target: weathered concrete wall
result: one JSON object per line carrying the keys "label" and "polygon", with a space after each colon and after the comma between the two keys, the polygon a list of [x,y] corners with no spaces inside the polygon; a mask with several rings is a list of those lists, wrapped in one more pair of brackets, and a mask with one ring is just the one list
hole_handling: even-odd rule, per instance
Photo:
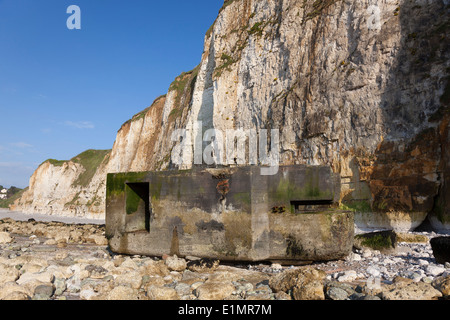
{"label": "weathered concrete wall", "polygon": [[276,176],[261,176],[259,167],[250,167],[138,173],[125,173],[109,174],[107,184],[106,232],[112,250],[120,253],[133,254],[160,255],[171,253],[181,256],[190,255],[231,260],[255,261],[264,260],[289,260],[302,261],[339,259],[346,256],[352,248],[354,228],[353,213],[329,208],[320,212],[296,213],[294,204],[301,200],[313,203],[332,202],[339,184],[335,183],[330,167],[282,166]]}

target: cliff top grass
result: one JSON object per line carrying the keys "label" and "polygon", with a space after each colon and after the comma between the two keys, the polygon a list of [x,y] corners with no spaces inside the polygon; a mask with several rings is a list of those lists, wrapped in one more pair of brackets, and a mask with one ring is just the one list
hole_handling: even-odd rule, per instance
{"label": "cliff top grass", "polygon": [[79,175],[76,181],[71,185],[76,186],[81,186],[86,187],[89,183],[93,177],[98,168],[107,155],[109,154],[111,150],[95,150],[92,149],[85,151],[69,160],[61,160],[49,159],[44,161],[40,166],[46,163],[49,163],[54,166],[58,167],[62,167],[65,163],[72,162],[80,164],[84,167],[85,171]]}
{"label": "cliff top grass", "polygon": [[64,166],[62,165],[68,161],[69,160],[60,160],[52,159],[48,159],[46,160],[39,165],[41,166],[43,164],[48,162],[54,166],[59,166],[57,167]]}
{"label": "cliff top grass", "polygon": [[[150,106],[141,111],[136,114],[130,119],[126,121],[126,122],[122,124],[121,128],[125,125],[127,124],[141,119],[144,118],[148,111],[161,99],[166,97],[166,95],[165,94],[156,98]],[[120,129],[119,130],[120,132]]]}
{"label": "cliff top grass", "polygon": [[79,175],[77,179],[72,185],[80,185],[84,187],[87,186],[92,179],[95,173],[100,165],[108,154],[109,154],[111,150],[92,150],[92,149],[84,152],[71,159],[72,162],[81,164],[85,169],[85,171]]}

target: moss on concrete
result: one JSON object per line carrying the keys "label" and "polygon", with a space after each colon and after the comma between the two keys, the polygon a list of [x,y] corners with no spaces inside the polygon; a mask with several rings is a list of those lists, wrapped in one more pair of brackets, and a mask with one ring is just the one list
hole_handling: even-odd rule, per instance
{"label": "moss on concrete", "polygon": [[235,257],[243,254],[243,251],[247,251],[251,249],[252,243],[251,220],[251,216],[247,214],[240,212],[229,211],[224,213],[222,217],[223,223],[225,227],[224,241],[219,244],[216,244],[214,249],[222,255],[229,257]]}
{"label": "moss on concrete", "polygon": [[354,239],[355,239],[355,246],[360,247],[367,247],[372,249],[381,251],[389,249],[395,248],[397,240],[393,239],[393,234],[389,232],[379,232],[381,233],[370,234],[366,234],[356,235]]}
{"label": "moss on concrete", "polygon": [[301,187],[293,183],[287,179],[281,179],[274,193],[274,200],[281,202],[289,202],[296,199],[308,199],[312,200],[315,199],[328,198],[332,196],[330,190],[320,190],[318,180],[314,177],[310,177],[308,181]]}
{"label": "moss on concrete", "polygon": [[304,250],[301,244],[301,243],[298,242],[294,236],[290,235],[289,235],[286,240],[287,247],[286,248],[286,256],[292,258],[300,257],[304,254]]}
{"label": "moss on concrete", "polygon": [[127,182],[141,182],[149,174],[146,172],[130,172],[128,173],[124,173],[108,174],[107,178],[106,189],[107,193],[107,197],[125,195],[125,186]]}
{"label": "moss on concrete", "polygon": [[344,203],[341,203],[339,208],[342,210],[347,210],[355,212],[372,212],[371,206],[369,201],[367,200],[357,200],[353,201],[349,201]]}
{"label": "moss on concrete", "polygon": [[131,189],[128,185],[125,186],[126,198],[126,214],[129,215],[134,213],[138,211],[139,205],[143,202],[142,200],[136,192]]}

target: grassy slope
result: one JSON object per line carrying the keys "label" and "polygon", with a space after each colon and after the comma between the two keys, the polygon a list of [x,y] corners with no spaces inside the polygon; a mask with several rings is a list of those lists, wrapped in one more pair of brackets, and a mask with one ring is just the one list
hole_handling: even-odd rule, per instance
{"label": "grassy slope", "polygon": [[28,190],[28,187],[16,193],[11,197],[9,199],[1,200],[0,201],[0,208],[9,208],[10,205],[14,203],[14,201],[15,201],[21,197],[24,192]]}
{"label": "grassy slope", "polygon": [[84,152],[71,159],[72,162],[78,163],[82,165],[85,169],[85,171],[79,175],[78,179],[74,183],[74,185],[80,185],[84,187],[88,186],[88,185],[95,174],[98,168],[102,162],[111,150],[88,150]]}

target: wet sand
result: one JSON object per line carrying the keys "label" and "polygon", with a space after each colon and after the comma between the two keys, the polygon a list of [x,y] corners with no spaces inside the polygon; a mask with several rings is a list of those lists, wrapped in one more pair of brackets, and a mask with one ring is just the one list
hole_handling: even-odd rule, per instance
{"label": "wet sand", "polygon": [[33,219],[37,221],[50,222],[55,221],[64,223],[69,224],[96,224],[100,225],[105,224],[105,219],[89,219],[73,217],[68,217],[52,215],[34,214],[26,214],[22,212],[15,211],[11,211],[7,209],[0,208],[0,219],[6,218],[10,218],[17,221],[28,221],[29,219]]}

